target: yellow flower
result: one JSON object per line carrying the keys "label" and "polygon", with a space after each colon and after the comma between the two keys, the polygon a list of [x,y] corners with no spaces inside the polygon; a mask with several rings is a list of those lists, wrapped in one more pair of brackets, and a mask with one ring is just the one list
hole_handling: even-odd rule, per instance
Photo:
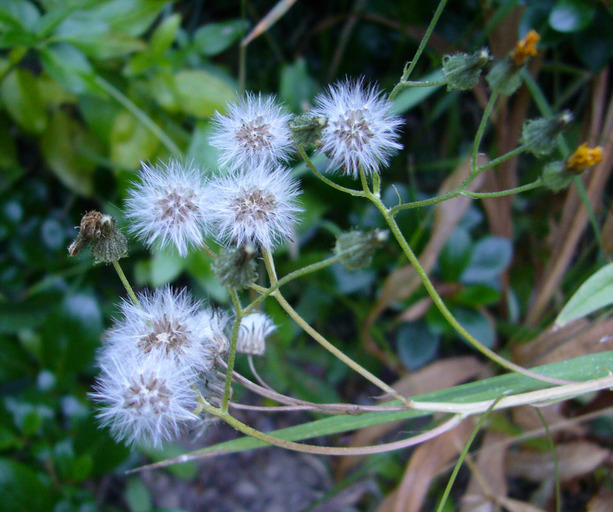
{"label": "yellow flower", "polygon": [[533,57],[537,55],[537,50],[536,46],[541,37],[535,30],[531,29],[524,38],[518,41],[510,56],[513,62],[516,66],[520,66],[524,64],[529,57]]}
{"label": "yellow flower", "polygon": [[598,163],[603,160],[603,148],[599,146],[592,148],[588,147],[587,143],[582,143],[566,161],[566,169],[573,171],[581,171]]}

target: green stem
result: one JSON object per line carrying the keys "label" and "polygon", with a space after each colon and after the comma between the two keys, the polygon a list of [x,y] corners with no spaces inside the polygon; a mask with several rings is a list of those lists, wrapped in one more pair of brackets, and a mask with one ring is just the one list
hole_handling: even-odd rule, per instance
{"label": "green stem", "polygon": [[444,194],[439,196],[434,197],[429,199],[400,204],[396,206],[389,210],[390,215],[394,216],[401,211],[404,210],[428,206],[437,204],[456,197],[461,195],[461,191],[457,189]]}
{"label": "green stem", "polygon": [[[278,289],[271,294],[286,312],[302,329],[326,349],[347,365],[386,393],[391,395],[400,400],[410,408],[412,402],[392,388],[332,344],[317,331],[307,322],[303,319],[301,315],[293,309]],[[270,251],[264,250],[262,254],[272,285],[277,283],[273,260]]]}
{"label": "green stem", "polygon": [[383,216],[405,255],[420,277],[423,284],[434,303],[437,308],[454,329],[476,349],[491,360],[496,362],[503,367],[509,370],[517,372],[542,381],[557,384],[564,384],[568,382],[561,380],[540,375],[533,372],[511,362],[506,360],[485,346],[473,336],[460,324],[449,310],[440,296],[400,230],[395,220],[381,200],[365,189],[366,196],[379,210]]}
{"label": "green stem", "polygon": [[451,491],[451,489],[462,464],[468,453],[469,449],[489,414],[494,408],[498,401],[494,401],[487,411],[482,415],[466,443],[454,468],[446,487],[436,512],[442,512]]}
{"label": "green stem", "polygon": [[203,241],[202,241],[200,245],[202,249],[206,252],[209,257],[214,260],[217,256],[215,252]]}
{"label": "green stem", "polygon": [[125,108],[162,142],[163,145],[172,153],[177,156],[181,155],[182,151],[172,139],[140,108],[136,105],[125,95],[110,83],[97,75],[93,81]]}
{"label": "green stem", "polygon": [[132,301],[136,307],[140,305],[136,295],[133,290],[120,265],[118,261],[112,261],[113,265],[120,279]]}
{"label": "green stem", "polygon": [[478,152],[490,115],[498,97],[498,93],[492,92],[485,109],[476,134],[473,146],[471,168],[470,174],[459,188],[466,188],[471,181],[480,173],[476,165],[477,161]]}
{"label": "green stem", "polygon": [[531,190],[542,186],[542,180],[539,178],[533,182],[514,188],[501,191],[491,192],[473,192],[465,190],[459,192],[461,195],[477,199],[483,199],[500,197],[517,194],[523,192]]}
{"label": "green stem", "polygon": [[282,286],[293,280],[328,267],[341,260],[345,253],[332,256],[323,260],[301,268],[286,275],[280,279],[272,286],[262,291],[258,290],[262,294],[253,301],[242,310],[245,314],[250,312],[265,299],[276,291]]}
{"label": "green stem", "polygon": [[228,410],[228,406],[230,398],[232,377],[235,361],[236,353],[236,349],[241,322],[244,315],[237,292],[234,290],[230,290],[230,293],[236,313],[231,336],[230,344],[224,388],[224,392],[221,410],[222,414],[226,414]]}
{"label": "green stem", "polygon": [[501,156],[481,166],[476,169],[476,173],[478,174],[485,170],[495,167],[504,162],[524,152],[530,148],[531,144],[528,143],[520,146]]}
{"label": "green stem", "polygon": [[441,0],[420,43],[417,51],[413,59],[405,69],[399,83],[393,89],[389,96],[390,101],[394,99],[404,87],[403,84],[407,82],[410,76],[418,62],[441,15],[448,0]]}
{"label": "green stem", "polygon": [[339,185],[325,177],[321,173],[312,162],[301,145],[297,144],[298,150],[307,167],[322,181],[331,187],[336,189],[342,192],[358,197],[364,197],[364,193],[362,191],[349,188]]}
{"label": "green stem", "polygon": [[561,498],[560,476],[559,469],[559,462],[555,445],[549,426],[544,416],[538,407],[535,407],[535,411],[536,411],[543,425],[549,443],[553,458],[554,466],[554,472],[556,492],[556,512],[561,512],[562,499]]}

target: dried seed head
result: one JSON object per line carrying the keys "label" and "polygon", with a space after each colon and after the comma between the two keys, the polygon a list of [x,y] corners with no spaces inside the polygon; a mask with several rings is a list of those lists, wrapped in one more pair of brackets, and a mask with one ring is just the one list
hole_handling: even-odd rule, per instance
{"label": "dried seed head", "polygon": [[128,245],[126,237],[116,228],[116,220],[112,217],[94,210],[85,214],[82,218],[79,228],[79,234],[75,240],[69,245],[68,250],[70,256],[77,256],[88,244],[96,264],[101,262],[108,263],[114,262],[128,255]]}

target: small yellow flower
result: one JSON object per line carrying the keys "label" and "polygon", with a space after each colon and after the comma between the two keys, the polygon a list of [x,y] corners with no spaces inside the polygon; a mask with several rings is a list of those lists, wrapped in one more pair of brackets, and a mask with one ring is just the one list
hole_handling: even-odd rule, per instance
{"label": "small yellow flower", "polygon": [[598,163],[603,160],[603,149],[600,145],[593,148],[588,147],[587,143],[582,143],[566,161],[566,169],[572,171],[581,171]]}
{"label": "small yellow flower", "polygon": [[518,41],[514,49],[511,53],[511,59],[516,66],[520,66],[524,64],[529,57],[533,57],[537,55],[537,44],[540,40],[541,37],[535,30],[531,29],[524,38]]}

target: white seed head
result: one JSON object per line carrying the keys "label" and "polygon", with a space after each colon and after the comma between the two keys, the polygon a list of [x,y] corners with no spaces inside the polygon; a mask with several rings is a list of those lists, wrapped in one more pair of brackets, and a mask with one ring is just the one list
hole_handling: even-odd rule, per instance
{"label": "white seed head", "polygon": [[258,95],[248,93],[234,105],[228,106],[227,114],[223,115],[217,112],[213,119],[216,131],[211,140],[212,145],[221,150],[220,159],[220,165],[234,170],[248,166],[263,164],[274,164],[280,161],[287,161],[292,144],[291,135],[288,125],[291,115],[286,109],[278,105],[273,97]]}
{"label": "white seed head", "polygon": [[261,313],[254,313],[246,316],[242,319],[237,340],[237,352],[255,355],[260,355],[264,354],[266,346],[266,337],[276,330],[276,326],[272,320],[265,314]]}
{"label": "white seed head", "polygon": [[276,246],[292,237],[297,214],[303,210],[296,204],[296,197],[301,193],[297,183],[286,168],[280,167],[270,170],[264,164],[244,171],[236,172],[228,176],[220,176],[212,181],[210,189],[211,197],[215,199],[209,206],[211,220],[219,240],[224,243],[233,243],[240,246],[250,243],[257,247],[273,250]]}
{"label": "white seed head", "polygon": [[108,359],[102,368],[90,397],[101,404],[101,408],[97,416],[103,426],[108,426],[116,440],[125,441],[128,445],[143,444],[159,447],[163,441],[175,439],[182,431],[197,419],[193,412],[197,405],[195,393],[191,387],[196,381],[196,375],[184,368],[178,368],[168,364],[162,364],[152,358],[138,362],[132,359]]}
{"label": "white seed head", "polygon": [[168,246],[175,246],[181,256],[186,256],[190,246],[198,246],[202,243],[207,224],[205,182],[198,169],[190,165],[185,166],[174,159],[167,163],[151,167],[144,163],[139,174],[140,181],[130,190],[126,203],[126,216],[131,223],[131,230],[149,246],[163,247]]}
{"label": "white seed head", "polygon": [[377,171],[381,165],[387,166],[391,156],[403,147],[397,141],[399,128],[402,123],[401,118],[392,114],[391,110],[392,104],[374,87],[364,87],[361,81],[353,82],[347,80],[331,86],[326,93],[320,94],[316,99],[313,114],[327,118],[328,122],[322,132],[321,149],[331,161],[332,170],[341,169],[346,174],[358,179],[360,166],[368,176]]}
{"label": "white seed head", "polygon": [[128,301],[121,302],[121,317],[106,334],[105,341],[99,356],[101,364],[112,359],[129,359],[137,361],[153,359],[163,364],[170,364],[191,369],[197,372],[211,372],[218,354],[217,343],[219,320],[211,309],[204,308],[201,302],[195,302],[185,290],[175,291],[168,287],[156,290],[152,294],[144,293],[138,295],[139,307]]}

